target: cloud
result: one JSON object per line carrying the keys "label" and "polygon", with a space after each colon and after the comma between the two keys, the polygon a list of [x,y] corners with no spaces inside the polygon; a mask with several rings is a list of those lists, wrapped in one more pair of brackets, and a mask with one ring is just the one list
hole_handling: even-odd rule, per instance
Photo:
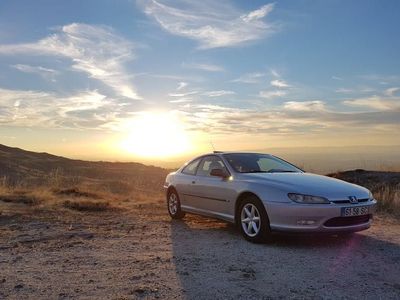
{"label": "cloud", "polygon": [[231,95],[236,94],[234,91],[222,90],[218,90],[214,91],[204,92],[203,95],[210,97],[218,97],[227,95]]}
{"label": "cloud", "polygon": [[185,63],[181,66],[192,69],[196,69],[204,71],[213,72],[221,72],[225,71],[224,68],[218,65],[213,64],[199,63],[188,63],[190,64]]}
{"label": "cloud", "polygon": [[248,83],[259,83],[261,78],[265,76],[265,74],[263,73],[253,72],[255,73],[248,73],[244,74],[238,78],[237,78],[231,81],[233,82]]}
{"label": "cloud", "polygon": [[392,87],[394,88],[389,88],[384,91],[384,95],[389,96],[387,97],[391,97],[395,96],[395,95],[399,90],[400,92],[400,88],[398,87]]}
{"label": "cloud", "polygon": [[241,16],[242,19],[246,22],[250,22],[263,18],[273,10],[274,6],[274,4],[267,4],[256,10],[252,11],[249,13]]}
{"label": "cloud", "polygon": [[190,98],[181,98],[179,99],[169,100],[170,103],[186,103],[194,101]]}
{"label": "cloud", "polygon": [[120,106],[118,102],[103,95],[96,90],[81,91],[77,93],[67,96],[61,96],[54,93],[30,90],[12,90],[0,88],[0,124],[5,124],[9,126],[23,127],[54,128],[83,129],[99,129],[111,122],[119,115],[124,115],[124,108]]}
{"label": "cloud", "polygon": [[146,1],[142,0],[140,2],[146,14],[152,17],[163,29],[172,34],[188,38],[197,41],[201,49],[238,46],[251,41],[259,40],[276,31],[276,29],[274,25],[263,20],[274,8],[274,4],[268,4],[248,13],[244,13],[235,8],[227,0],[215,1],[211,0],[197,1],[175,0],[177,1],[158,1],[154,0]]}
{"label": "cloud", "polygon": [[289,110],[296,111],[321,111],[325,110],[325,103],[317,100],[318,101],[303,101],[301,102],[297,101],[293,101],[285,102],[284,104],[284,108]]}
{"label": "cloud", "polygon": [[346,88],[339,88],[334,91],[337,93],[345,93],[343,94],[349,93],[353,93],[354,91],[354,90]]}
{"label": "cloud", "polygon": [[59,72],[53,69],[47,68],[40,66],[33,66],[22,64],[18,64],[10,66],[22,72],[27,73],[31,73],[40,75],[42,77],[47,80],[55,81],[55,77],[59,74]]}
{"label": "cloud", "polygon": [[178,86],[176,90],[178,90],[178,91],[183,89],[189,84],[185,82],[180,82],[179,81]]}
{"label": "cloud", "polygon": [[275,90],[271,91],[265,90],[267,91],[260,91],[259,94],[260,97],[270,99],[268,98],[282,97],[286,95],[288,93],[285,91],[279,90]]}
{"label": "cloud", "polygon": [[344,112],[330,111],[325,109],[324,102],[320,101],[305,101],[303,102],[288,102],[281,106],[269,109],[246,109],[213,105],[185,104],[181,106],[180,110],[186,117],[191,130],[225,135],[234,134],[244,134],[293,135],[306,132],[326,134],[340,131],[345,132],[349,132],[349,128],[355,129],[359,133],[363,131],[369,134],[379,132],[388,128],[399,128],[400,122],[398,118],[399,111],[350,112]]}
{"label": "cloud", "polygon": [[282,76],[278,73],[279,72],[274,69],[271,69],[270,71],[271,75],[277,78],[281,77]]}
{"label": "cloud", "polygon": [[377,96],[370,96],[372,97],[354,99],[348,100],[343,101],[344,104],[349,106],[365,108],[382,111],[389,110],[393,110],[400,109],[400,98],[388,98]]}
{"label": "cloud", "polygon": [[169,93],[168,96],[173,97],[184,97],[192,95],[198,94],[198,91],[189,91],[191,92],[181,93]]}
{"label": "cloud", "polygon": [[124,67],[124,63],[134,58],[133,48],[133,44],[129,41],[117,35],[110,27],[89,25],[76,23],[73,23],[57,29],[56,33],[52,34],[45,38],[33,43],[4,45],[0,45],[0,54],[15,55],[38,55],[67,57],[72,60],[72,68],[79,71],[87,73],[90,77],[100,81],[111,88],[119,95],[133,99],[141,99],[134,88],[131,83],[131,75],[127,73]]}
{"label": "cloud", "polygon": [[365,80],[382,82],[385,84],[391,83],[392,82],[396,82],[400,81],[400,76],[396,75],[391,75],[373,74],[366,74],[362,75],[359,75],[358,77]]}
{"label": "cloud", "polygon": [[342,77],[336,76],[335,76],[330,77],[334,80],[338,80],[341,81],[344,79]]}
{"label": "cloud", "polygon": [[277,80],[272,80],[270,83],[272,86],[280,88],[288,88],[291,86],[284,81],[285,80],[281,80],[275,79]]}

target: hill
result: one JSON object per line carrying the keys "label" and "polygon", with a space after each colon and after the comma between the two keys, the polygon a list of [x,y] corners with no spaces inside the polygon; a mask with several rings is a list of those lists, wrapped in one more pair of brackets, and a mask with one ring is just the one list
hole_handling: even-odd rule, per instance
{"label": "hill", "polygon": [[166,175],[171,170],[153,166],[149,166],[139,163],[134,163],[108,162],[100,161],[96,162],[70,159],[45,153],[40,153],[28,151],[22,149],[5,146],[0,144],[0,179],[2,179],[4,184],[15,186],[27,186],[25,187],[40,185],[71,185],[84,182],[87,184],[101,183],[113,192],[117,192],[134,187],[138,189],[150,190],[161,189]]}

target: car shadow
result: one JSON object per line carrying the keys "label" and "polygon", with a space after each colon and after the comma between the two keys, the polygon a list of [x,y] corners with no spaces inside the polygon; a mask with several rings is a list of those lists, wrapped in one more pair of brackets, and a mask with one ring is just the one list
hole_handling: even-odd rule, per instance
{"label": "car shadow", "polygon": [[253,244],[244,240],[234,225],[220,221],[188,214],[184,219],[171,221],[171,232],[173,260],[186,299],[198,299],[220,298],[227,299],[249,298],[260,299],[283,298],[375,298],[397,298],[400,293],[400,245],[363,232],[344,237],[331,235],[294,235],[276,234],[270,242],[263,244]]}

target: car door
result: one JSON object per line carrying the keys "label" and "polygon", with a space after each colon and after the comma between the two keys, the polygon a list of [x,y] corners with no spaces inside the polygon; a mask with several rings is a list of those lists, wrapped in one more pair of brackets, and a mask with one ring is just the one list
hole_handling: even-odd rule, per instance
{"label": "car door", "polygon": [[224,163],[221,158],[215,155],[204,156],[197,169],[195,182],[193,185],[192,189],[196,196],[196,207],[224,218],[231,219],[232,215],[232,210],[233,200],[235,196],[235,191],[233,188],[233,183],[228,176],[224,178],[213,176],[210,173],[212,169],[217,168],[223,169],[229,175],[228,171]]}
{"label": "car door", "polygon": [[196,181],[196,172],[200,162],[202,158],[198,158],[190,162],[183,168],[179,177],[178,182],[176,186],[178,191],[181,203],[182,208],[184,209],[187,207],[191,208],[196,205],[197,201],[196,200],[196,196],[193,190],[193,186]]}

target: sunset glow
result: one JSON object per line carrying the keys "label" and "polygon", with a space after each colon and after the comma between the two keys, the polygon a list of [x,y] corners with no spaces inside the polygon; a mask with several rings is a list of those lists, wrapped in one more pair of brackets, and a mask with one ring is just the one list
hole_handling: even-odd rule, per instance
{"label": "sunset glow", "polygon": [[147,158],[166,158],[180,155],[191,150],[191,142],[185,130],[182,121],[172,114],[168,113],[158,113],[146,112],[127,122],[128,129],[129,133],[127,134],[125,139],[121,141],[121,148],[125,151],[134,155]]}

